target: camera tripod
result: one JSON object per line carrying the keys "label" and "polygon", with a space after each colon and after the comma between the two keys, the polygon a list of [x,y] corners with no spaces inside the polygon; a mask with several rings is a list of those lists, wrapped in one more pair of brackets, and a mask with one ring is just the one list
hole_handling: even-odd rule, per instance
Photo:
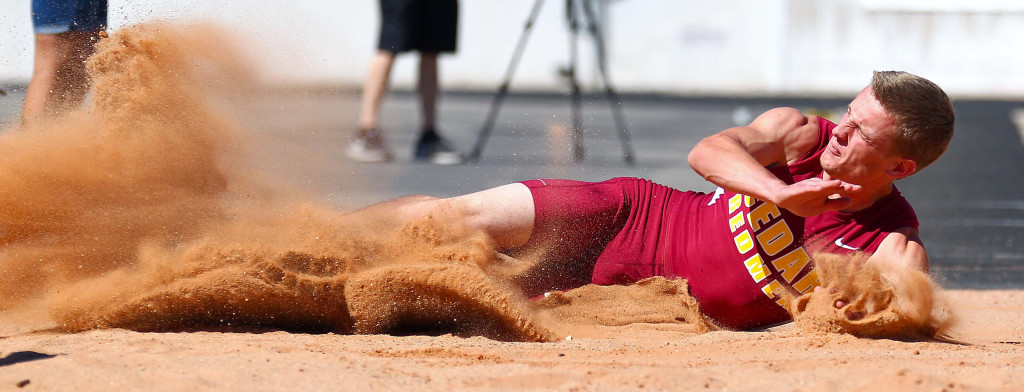
{"label": "camera tripod", "polygon": [[[581,113],[581,89],[576,77],[576,69],[578,57],[577,48],[579,29],[579,12],[587,21],[587,31],[595,43],[598,67],[601,79],[605,89],[605,98],[610,104],[616,126],[622,146],[624,158],[626,165],[633,165],[634,159],[629,134],[622,116],[620,99],[610,84],[607,74],[603,36],[596,20],[589,0],[566,0],[565,18],[569,32],[570,46],[570,56],[568,68],[562,70],[562,74],[569,79],[571,91],[571,125],[573,145],[573,157],[576,162],[582,161],[585,154],[583,143],[583,127]],[[544,0],[536,0],[527,20],[501,84],[492,101],[489,113],[479,133],[473,149],[469,157],[471,161],[478,161],[485,145],[493,129],[499,111],[509,91],[511,81]]]}

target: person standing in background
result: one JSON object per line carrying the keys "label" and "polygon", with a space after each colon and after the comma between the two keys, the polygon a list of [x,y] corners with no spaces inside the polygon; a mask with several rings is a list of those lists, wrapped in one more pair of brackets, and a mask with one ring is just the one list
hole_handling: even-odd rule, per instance
{"label": "person standing in background", "polygon": [[414,151],[414,160],[438,164],[460,164],[465,158],[436,130],[436,106],[439,88],[438,83],[438,54],[443,53],[455,53],[456,47],[458,8],[457,0],[380,0],[381,24],[378,50],[371,62],[364,85],[358,128],[353,134],[345,154],[351,159],[364,162],[387,162],[394,158],[379,127],[379,120],[381,105],[388,88],[390,74],[396,55],[408,51],[418,51],[420,55],[418,89],[421,106],[421,130]]}
{"label": "person standing in background", "polygon": [[107,26],[108,0],[32,0],[32,17],[35,36],[35,51],[32,77],[28,86],[22,111],[22,124],[29,125],[43,118],[59,115],[80,105],[84,99],[89,88],[88,76],[85,69],[85,61],[93,53],[94,45]]}

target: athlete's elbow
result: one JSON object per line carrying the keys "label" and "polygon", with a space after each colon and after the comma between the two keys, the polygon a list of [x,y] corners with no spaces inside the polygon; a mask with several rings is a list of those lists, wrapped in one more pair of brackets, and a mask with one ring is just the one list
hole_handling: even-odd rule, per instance
{"label": "athlete's elbow", "polygon": [[710,153],[711,148],[709,145],[711,141],[708,140],[716,136],[711,136],[700,141],[688,154],[687,161],[691,168],[697,173],[706,178],[707,174],[708,161],[713,154]]}
{"label": "athlete's elbow", "polygon": [[690,167],[694,170],[699,172],[698,168],[699,164],[699,154],[696,150],[696,147],[689,152],[687,157],[687,161]]}

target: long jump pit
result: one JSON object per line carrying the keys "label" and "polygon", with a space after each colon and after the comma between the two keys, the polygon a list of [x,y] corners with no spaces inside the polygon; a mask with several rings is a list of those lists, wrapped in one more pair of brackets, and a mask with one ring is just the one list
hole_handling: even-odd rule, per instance
{"label": "long jump pit", "polygon": [[[528,299],[513,284],[521,262],[496,252],[485,235],[430,217],[397,225],[363,211],[340,211],[261,182],[247,171],[241,144],[244,134],[220,103],[238,91],[247,69],[209,27],[150,24],[125,27],[101,41],[87,64],[93,81],[91,105],[52,121],[0,132],[0,390],[67,390],[706,390],[1024,391],[1024,291],[943,291],[924,274],[900,277],[898,290],[884,271],[848,269],[857,262],[830,255],[815,256],[825,289],[788,299],[794,323],[755,332],[721,330],[701,314],[684,281],[653,277],[627,286],[587,286]],[[850,303],[841,310],[833,306],[836,298]]]}

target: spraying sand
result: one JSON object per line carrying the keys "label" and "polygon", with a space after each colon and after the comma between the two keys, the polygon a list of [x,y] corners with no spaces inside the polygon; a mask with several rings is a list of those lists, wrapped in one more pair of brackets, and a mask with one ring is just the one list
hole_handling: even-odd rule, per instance
{"label": "spraying sand", "polygon": [[[513,284],[518,261],[497,253],[486,236],[430,217],[396,226],[366,211],[342,212],[258,185],[246,176],[239,153],[240,132],[218,108],[217,99],[231,81],[244,80],[244,67],[209,36],[166,25],[125,27],[101,42],[87,65],[94,82],[92,106],[51,123],[0,133],[0,309],[45,313],[66,332],[117,327],[140,331],[173,331],[269,328],[297,331],[329,331],[350,334],[438,334],[481,335],[501,340],[554,341],[573,335],[601,334],[598,327],[637,324],[679,324],[696,334],[717,329],[689,295],[686,281],[651,278],[630,286],[599,287],[591,285],[529,301]],[[822,280],[838,293],[816,292],[796,299],[793,311],[801,331],[842,332],[866,336],[930,336],[937,330],[931,310],[933,287],[925,274],[909,276],[912,290],[893,290],[878,272],[855,273],[840,266],[856,264],[822,255],[820,264]],[[839,297],[852,303],[840,311],[830,305]]]}
{"label": "spraying sand", "polygon": [[95,86],[92,92],[94,107],[33,128],[7,130],[0,135],[0,235],[3,242],[0,281],[0,308],[11,308],[53,292],[60,287],[137,263],[141,246],[171,246],[196,238],[207,226],[224,218],[223,196],[228,189],[228,176],[218,163],[219,155],[228,149],[234,130],[205,104],[199,88],[181,77],[189,58],[180,46],[174,45],[171,32],[156,33],[155,29],[135,28],[102,41],[88,64]]}
{"label": "spraying sand", "polygon": [[[822,285],[832,290],[819,289],[790,301],[790,310],[798,330],[813,333],[848,333],[856,336],[882,338],[931,338],[951,325],[953,321],[951,311],[942,301],[941,294],[926,273],[914,270],[882,270],[875,264],[866,264],[867,254],[857,254],[852,257],[829,254],[816,254],[814,258],[816,268],[822,280]],[[840,309],[835,306],[836,301],[842,301],[847,304]]]}

